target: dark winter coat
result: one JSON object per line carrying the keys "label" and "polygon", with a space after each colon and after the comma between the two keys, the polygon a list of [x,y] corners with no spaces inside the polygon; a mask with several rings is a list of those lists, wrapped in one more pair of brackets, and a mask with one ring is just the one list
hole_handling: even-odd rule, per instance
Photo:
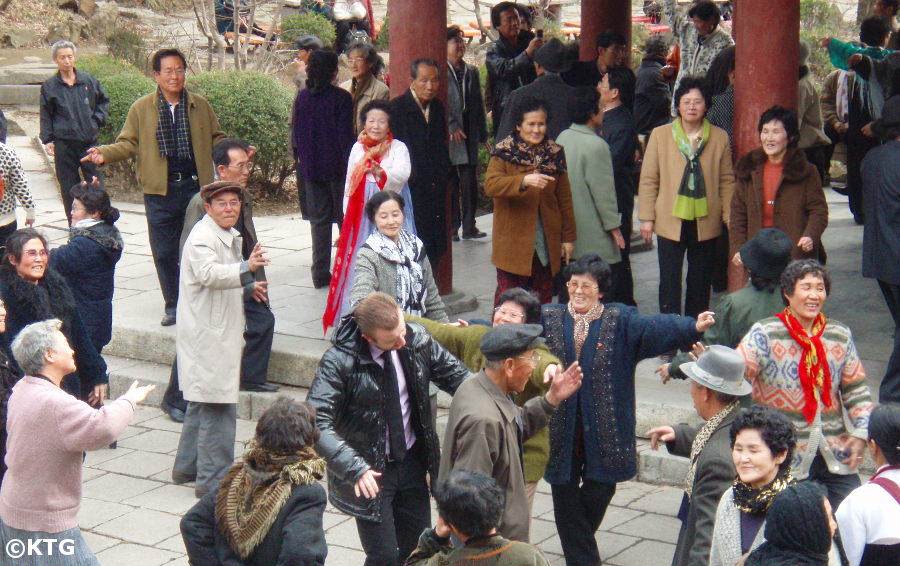
{"label": "dark winter coat", "polygon": [[650,131],[655,128],[671,121],[670,111],[672,94],[669,85],[662,77],[662,69],[665,64],[664,60],[653,58],[644,58],[636,74],[636,79],[634,109],[634,115],[638,132],[645,135],[649,135]]}
{"label": "dark winter coat", "polygon": [[231,548],[215,523],[215,505],[219,487],[202,497],[181,519],[181,533],[192,566],[318,566],[325,563],[327,548],[322,520],[326,505],[325,489],[318,482],[306,485],[294,485],[288,499],[281,509],[264,539],[243,562]]}
{"label": "dark winter coat", "polygon": [[[317,422],[321,435],[315,451],[327,461],[329,497],[333,505],[342,512],[367,520],[381,521],[380,503],[381,493],[374,499],[356,497],[353,484],[369,469],[384,471],[386,462],[385,441],[387,429],[383,388],[385,377],[383,369],[371,356],[368,343],[363,337],[353,317],[349,316],[341,322],[333,338],[334,345],[321,358],[307,399],[317,410]],[[469,370],[435,340],[419,324],[407,323],[406,346],[398,351],[405,376],[412,406],[412,419],[419,442],[424,440],[428,461],[426,467],[433,483],[438,476],[440,453],[438,438],[431,426],[432,418],[428,387],[431,382],[451,395],[470,374]]]}
{"label": "dark winter coat", "polygon": [[575,97],[576,88],[565,83],[560,75],[555,73],[544,73],[529,84],[514,91],[508,98],[506,109],[495,138],[498,142],[514,132],[517,125],[515,121],[516,108],[520,101],[527,97],[543,100],[548,105],[549,117],[547,125],[546,137],[555,141],[558,135],[572,125],[572,107]]}
{"label": "dark winter coat", "polygon": [[502,36],[488,47],[485,63],[488,71],[489,77],[488,83],[491,87],[490,95],[493,125],[495,135],[505,112],[508,98],[515,89],[528,84],[535,80],[536,76],[533,62],[525,50],[534,36],[530,31],[520,31],[517,46],[514,46]]}
{"label": "dark winter coat", "polygon": [[621,221],[624,223],[631,221],[631,214],[634,208],[635,186],[634,170],[635,166],[635,161],[634,157],[638,144],[636,123],[632,112],[623,104],[604,113],[604,120],[601,129],[601,137],[608,143],[612,159],[615,187],[619,212],[625,215]]}
{"label": "dark winter coat", "polygon": [[567,366],[578,360],[584,374],[582,386],[578,392],[558,406],[548,425],[550,436],[550,455],[544,479],[551,484],[565,484],[573,479],[572,456],[577,433],[576,420],[580,409],[586,463],[583,475],[585,479],[607,483],[627,481],[637,473],[637,459],[635,435],[635,368],[638,361],[680,348],[688,348],[703,335],[695,331],[695,319],[672,314],[641,316],[636,308],[617,303],[608,303],[602,316],[591,324],[579,358],[575,357],[574,320],[563,304],[545,305],[542,309],[542,322],[548,349]]}
{"label": "dark winter coat", "polygon": [[[789,148],[784,158],[783,179],[776,192],[773,216],[773,227],[783,230],[794,244],[792,255],[794,259],[819,258],[822,247],[821,237],[828,224],[828,208],[818,173],[815,167],[808,162],[803,151],[795,148]],[[758,148],[743,156],[735,166],[737,184],[731,200],[731,212],[729,228],[730,255],[737,253],[745,242],[754,237],[763,227],[763,170],[767,157],[763,150]],[[811,252],[805,252],[796,245],[802,236],[810,236],[814,244]]]}
{"label": "dark winter coat", "polygon": [[487,139],[486,117],[478,69],[471,65],[465,63],[465,72],[456,72],[448,67],[448,128],[450,132],[461,129],[467,137],[460,143],[450,142],[449,147],[452,165],[470,165],[474,167],[478,165],[478,150]]}
{"label": "dark winter coat", "polygon": [[[0,270],[0,296],[7,310],[6,331],[2,335],[4,346],[10,352],[10,345],[17,334],[28,324],[54,318],[62,320],[62,332],[75,352],[75,360],[77,371],[65,377],[62,386],[64,390],[84,400],[95,385],[108,383],[106,363],[94,347],[71,290],[64,279],[52,269],[48,268],[37,286],[20,277],[11,265],[1,265]],[[16,372],[22,373],[17,364],[13,361]]]}
{"label": "dark winter coat", "polygon": [[109,100],[99,81],[88,73],[76,70],[76,83],[71,86],[65,83],[58,72],[45,81],[41,86],[40,103],[40,138],[42,143],[46,144],[60,139],[87,142],[96,142],[100,128],[106,124],[109,112]]}
{"label": "dark winter coat", "polygon": [[429,258],[440,257],[446,250],[448,237],[445,218],[447,211],[446,192],[450,174],[450,162],[448,144],[448,130],[443,103],[437,98],[430,102],[429,118],[427,122],[411,91],[407,90],[404,94],[391,100],[391,128],[394,138],[404,142],[410,154],[411,172],[408,181],[412,202],[417,235],[424,242]]}
{"label": "dark winter coat", "polygon": [[299,90],[294,103],[294,115],[303,119],[294,120],[292,128],[292,142],[295,149],[295,156],[300,165],[303,178],[314,181],[343,181],[351,148],[356,140],[354,133],[354,115],[351,95],[344,89],[331,85],[322,92],[315,94],[308,89]]}
{"label": "dark winter coat", "polygon": [[861,171],[863,181],[865,217],[863,248],[862,271],[863,276],[873,278],[895,285],[900,285],[900,141],[892,140],[870,151],[863,160]]}
{"label": "dark winter coat", "polygon": [[[741,411],[735,409],[723,420],[707,441],[698,457],[687,519],[681,525],[672,566],[695,566],[708,564],[714,525],[719,502],[724,492],[731,486],[736,474],[733,462],[730,435],[730,427]],[[666,447],[670,454],[690,458],[692,445],[701,428],[680,424],[675,426],[675,440],[666,443]]]}
{"label": "dark winter coat", "polygon": [[0,484],[7,469],[5,462],[7,435],[6,425],[8,401],[12,392],[12,388],[22,375],[16,370],[13,364],[2,349],[0,349]]}
{"label": "dark winter coat", "polygon": [[71,228],[69,243],[52,250],[50,257],[50,267],[65,279],[75,298],[80,313],[95,349],[99,353],[111,339],[112,325],[112,302],[114,290],[115,266],[121,257],[124,244],[118,229],[112,224],[104,222],[87,228]]}

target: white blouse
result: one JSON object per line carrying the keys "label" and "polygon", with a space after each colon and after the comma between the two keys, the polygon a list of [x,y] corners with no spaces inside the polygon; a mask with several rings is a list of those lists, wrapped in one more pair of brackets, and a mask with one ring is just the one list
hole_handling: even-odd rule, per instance
{"label": "white blouse", "polygon": [[[401,141],[394,139],[386,154],[382,159],[380,164],[388,177],[383,190],[390,190],[400,193],[407,182],[410,175],[411,167],[409,152],[407,146]],[[343,209],[346,211],[352,173],[356,165],[365,153],[365,149],[361,143],[357,142],[353,146],[348,161],[348,167],[346,176]],[[367,181],[376,182],[373,174],[367,172],[366,177]]]}

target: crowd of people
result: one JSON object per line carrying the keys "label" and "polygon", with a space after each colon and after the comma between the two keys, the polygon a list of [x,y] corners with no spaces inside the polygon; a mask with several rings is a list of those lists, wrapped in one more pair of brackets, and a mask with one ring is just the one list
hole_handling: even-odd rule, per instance
{"label": "crowd of people", "polygon": [[[77,526],[83,452],[111,446],[154,387],[135,384],[117,400],[109,400],[103,348],[111,339],[115,268],[125,248],[103,180],[102,165],[133,159],[144,200],[151,249],[164,302],[162,326],[176,326],[175,357],[162,408],[183,425],[171,482],[193,484],[198,501],[180,523],[190,564],[324,564],[328,551],[322,520],[326,501],[354,519],[368,566],[412,564],[548,564],[541,551],[529,544],[531,508],[541,478],[551,486],[554,518],[567,565],[602,565],[596,534],[619,484],[638,474],[637,433],[689,460],[673,565],[886,565],[900,562],[900,254],[896,221],[900,208],[900,75],[893,29],[897,0],[877,0],[874,14],[862,22],[859,45],[828,38],[820,42],[836,66],[819,95],[807,64],[813,45],[800,43],[796,110],[773,106],[758,116],[759,147],[739,156],[732,145],[735,47],[715,2],[699,0],[682,10],[673,0],[659,2],[676,43],[650,38],[638,74],[629,69],[627,39],[612,29],[597,34],[595,60],[574,61],[571,46],[533,31],[528,10],[513,2],[498,2],[490,12],[497,39],[486,48],[486,85],[466,57],[464,34],[456,25],[447,29],[447,68],[427,57],[412,61],[407,91],[391,100],[383,61],[371,44],[348,28],[335,50],[309,34],[298,36],[291,140],[301,213],[312,225],[311,284],[329,290],[321,321],[333,344],[321,358],[306,402],[280,397],[265,411],[241,460],[233,462],[239,391],[276,392],[266,380],[274,332],[265,268],[271,261],[254,228],[252,192],[247,188],[256,148],[225,133],[207,100],[185,89],[187,61],[178,49],[160,49],[150,61],[157,90],[135,101],[114,144],[97,145],[110,103],[99,81],[76,68],[76,46],[63,40],[50,49],[59,70],[41,88],[41,140],[54,161],[69,232],[68,242],[53,249],[33,224],[36,209],[15,151],[0,143],[0,244],[0,385],[0,542],[67,536],[77,548],[68,564],[97,564]],[[895,323],[895,348],[877,396],[872,393],[849,327],[823,314],[833,285],[821,239],[829,223],[825,193],[834,143],[847,143],[849,207],[864,230],[862,275],[877,279]],[[433,274],[454,241],[486,237],[476,224],[480,149],[490,152],[482,190],[493,202],[492,258],[497,280],[492,319],[451,321]],[[638,361],[657,357],[662,380],[687,379],[701,426],[673,425],[636,432],[635,372]],[[659,315],[639,313],[630,259],[636,200],[640,237],[659,251]],[[433,386],[454,395],[443,440],[438,438]],[[747,285],[710,306],[713,291],[724,289],[728,267],[741,268]],[[868,448],[877,474],[864,484],[859,474]],[[352,78],[338,83],[342,52]],[[449,81],[447,103],[438,97],[442,75]],[[16,205],[24,209],[27,227],[17,229]],[[437,501],[438,521],[431,525],[431,494]]]}

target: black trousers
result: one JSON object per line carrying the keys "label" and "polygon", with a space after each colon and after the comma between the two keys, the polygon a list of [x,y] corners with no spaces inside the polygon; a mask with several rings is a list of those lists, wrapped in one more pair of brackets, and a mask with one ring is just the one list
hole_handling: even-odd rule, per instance
{"label": "black trousers", "polygon": [[614,277],[613,284],[613,293],[616,301],[621,302],[627,305],[636,306],[633,289],[634,285],[630,259],[631,238],[633,230],[633,220],[634,196],[622,200],[625,206],[621,207],[622,223],[620,228],[626,247],[621,251],[621,262],[612,267]]}
{"label": "black trousers", "polygon": [[[274,335],[274,316],[268,304],[256,302],[252,299],[244,302],[244,308],[246,324],[244,335],[245,345],[242,356],[240,381],[241,385],[266,383],[269,361]],[[177,359],[172,364],[169,381],[163,399],[163,404],[166,409],[175,408],[185,411],[187,407],[178,383]]]}
{"label": "black trousers", "polygon": [[859,134],[847,137],[847,191],[850,210],[857,224],[862,224],[864,220],[863,195],[861,168],[862,161],[869,150],[879,145],[879,140]]}
{"label": "black trousers", "polygon": [[[831,144],[822,147],[822,149],[824,160],[827,166],[826,176],[830,170],[830,165],[836,145],[844,141],[845,134],[836,130],[832,124],[824,124],[824,131],[826,135],[830,140]],[[828,179],[823,177],[822,181],[824,185]]]}
{"label": "black trousers", "polygon": [[403,564],[411,552],[416,548],[419,536],[431,525],[431,512],[426,480],[425,443],[419,440],[403,461],[387,463],[379,482],[380,490],[381,523],[357,518],[357,528],[361,543],[366,554],[365,566],[398,566]]}
{"label": "black trousers", "polygon": [[477,230],[475,219],[475,214],[477,207],[478,190],[477,179],[477,166],[468,164],[452,166],[453,173],[451,177],[452,205],[452,233],[458,233],[461,227],[463,236],[474,234]]}
{"label": "black trousers", "polygon": [[178,297],[180,249],[180,238],[184,222],[186,208],[191,199],[199,190],[199,183],[196,179],[187,178],[181,181],[168,183],[168,191],[165,196],[145,194],[144,199],[150,245],[165,305],[165,313],[175,315]]}
{"label": "black trousers", "polygon": [[841,475],[830,472],[823,458],[817,453],[810,467],[809,475],[807,479],[821,484],[827,491],[827,497],[831,505],[833,510],[837,510],[840,504],[849,494],[852,491],[861,485],[861,481],[860,476],[856,473],[848,475]]}
{"label": "black trousers", "polygon": [[301,168],[298,162],[295,165],[295,174],[299,205],[300,206],[301,216],[304,219],[309,219],[306,197],[306,187],[303,180]]}
{"label": "black trousers", "polygon": [[894,347],[881,383],[879,393],[879,403],[889,402],[900,403],[900,285],[895,285],[879,280],[878,282],[894,321]]}
{"label": "black trousers", "polygon": [[0,251],[5,247],[5,243],[8,237],[17,230],[17,221],[15,220],[9,224],[0,227]]}
{"label": "black trousers", "polygon": [[312,236],[312,264],[311,269],[313,282],[327,282],[330,278],[331,263],[332,233],[332,224],[336,223],[340,229],[343,219],[342,204],[343,200],[344,184],[342,180],[320,181],[305,179],[306,198]]}
{"label": "black trousers", "polygon": [[[599,482],[584,478],[584,458],[575,454],[572,460],[572,478],[569,483],[551,485],[555,521],[565,559],[567,565],[594,566],[602,564],[595,536],[616,490],[616,484]],[[579,448],[583,451],[583,443]]]}
{"label": "black trousers", "polygon": [[682,221],[681,240],[676,241],[657,236],[660,281],[659,288],[659,309],[661,313],[669,313],[682,314],[681,303],[683,262],[686,254],[688,265],[686,280],[686,292],[683,315],[695,317],[709,307],[712,266],[715,260],[715,239],[697,241],[697,227],[695,221]]}
{"label": "black trousers", "polygon": [[54,162],[56,175],[58,181],[65,214],[71,225],[71,209],[72,205],[71,188],[83,181],[90,182],[95,175],[102,183],[103,179],[103,173],[96,165],[90,162],[81,162],[81,158],[85,155],[87,149],[97,144],[96,140],[88,141],[68,140],[56,139],[54,143]]}

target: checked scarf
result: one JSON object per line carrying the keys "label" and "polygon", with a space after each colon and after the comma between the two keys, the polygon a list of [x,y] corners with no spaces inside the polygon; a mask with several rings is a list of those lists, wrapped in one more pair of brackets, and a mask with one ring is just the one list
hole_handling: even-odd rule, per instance
{"label": "checked scarf", "polygon": [[690,458],[690,465],[689,470],[686,476],[686,486],[685,491],[689,500],[691,498],[696,469],[700,454],[711,436],[718,428],[724,419],[739,407],[739,401],[735,400],[718,413],[708,420],[699,431],[692,444]]}
{"label": "checked scarf", "polygon": [[243,559],[247,559],[265,538],[291,494],[294,485],[310,485],[325,475],[325,461],[318,456],[312,448],[308,447],[297,452],[285,454],[270,451],[251,441],[241,463],[235,464],[222,480],[216,497],[215,510],[216,524],[230,547]]}
{"label": "checked scarf", "polygon": [[703,173],[700,163],[700,157],[710,137],[711,125],[707,120],[703,120],[701,139],[695,151],[691,141],[684,132],[681,117],[673,122],[672,130],[674,139],[677,147],[686,160],[685,167],[676,198],[673,212],[674,216],[686,221],[691,221],[708,215],[707,195]]}
{"label": "checked scarf", "polygon": [[160,89],[158,89],[158,123],[156,133],[156,138],[161,158],[177,158],[182,161],[191,161],[191,139],[187,108],[187,91],[182,89],[179,102],[175,108],[174,123],[168,103]]}
{"label": "checked scarf", "polygon": [[812,336],[808,335],[788,306],[783,312],[776,315],[786,327],[791,336],[802,348],[802,357],[798,366],[799,380],[804,393],[805,403],[802,412],[804,417],[808,423],[813,424],[817,411],[820,398],[828,408],[833,407],[831,376],[825,353],[825,349],[821,338],[826,326],[826,317],[820,312],[812,325]]}

